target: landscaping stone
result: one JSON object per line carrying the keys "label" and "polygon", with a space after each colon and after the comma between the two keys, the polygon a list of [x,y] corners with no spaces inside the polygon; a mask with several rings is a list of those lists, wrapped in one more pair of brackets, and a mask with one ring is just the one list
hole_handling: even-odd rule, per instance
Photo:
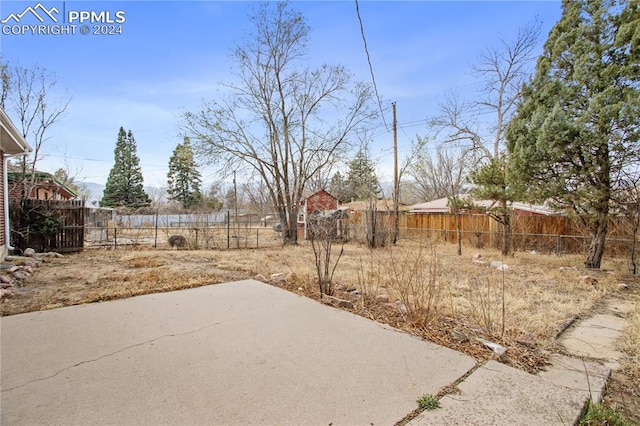
{"label": "landscaping stone", "polygon": [[26,248],[23,253],[24,256],[29,257],[33,257],[36,255],[36,251],[32,248]]}
{"label": "landscaping stone", "polygon": [[472,258],[472,263],[474,264],[483,265],[487,263],[483,256],[479,253],[475,253]]}
{"label": "landscaping stone", "polygon": [[276,273],[271,275],[271,282],[274,284],[278,285],[282,285],[286,283],[286,281],[284,273]]}
{"label": "landscaping stone", "polygon": [[375,299],[376,301],[384,303],[389,302],[390,298],[388,294],[383,294],[385,293],[376,295]]}
{"label": "landscaping stone", "polygon": [[592,287],[597,289],[598,285],[598,280],[595,278],[591,276],[587,275],[582,275],[584,276],[580,276],[578,280],[578,284],[581,286],[592,286]]}
{"label": "landscaping stone", "polygon": [[19,280],[26,280],[30,275],[26,272],[19,270],[16,271],[12,273],[13,277]]}
{"label": "landscaping stone", "polygon": [[7,284],[11,284],[12,282],[12,281],[8,276],[4,275],[0,275],[0,283]]}
{"label": "landscaping stone", "polygon": [[267,278],[263,275],[259,274],[255,276],[254,279],[261,282],[267,283],[268,282]]}
{"label": "landscaping stone", "polygon": [[336,297],[323,294],[321,298],[321,300],[323,303],[342,308],[348,309],[352,309],[354,304],[350,301],[342,299]]}

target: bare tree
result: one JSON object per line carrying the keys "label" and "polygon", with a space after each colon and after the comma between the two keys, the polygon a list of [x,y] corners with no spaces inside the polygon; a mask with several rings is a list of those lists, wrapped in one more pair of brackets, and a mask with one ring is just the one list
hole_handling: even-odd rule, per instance
{"label": "bare tree", "polygon": [[470,170],[477,161],[473,150],[468,150],[446,145],[430,146],[426,138],[418,137],[412,150],[414,159],[407,169],[406,173],[415,183],[416,190],[423,201],[427,201],[459,194],[463,192],[463,187],[466,182]]}
{"label": "bare tree", "polygon": [[[505,130],[516,110],[517,103],[521,98],[522,85],[531,72],[529,65],[535,58],[535,52],[540,34],[540,23],[536,21],[520,28],[514,40],[507,40],[501,37],[497,46],[487,48],[482,54],[472,70],[482,83],[477,99],[468,101],[459,99],[455,94],[450,94],[440,106],[441,114],[429,123],[442,136],[444,143],[455,143],[469,151],[473,151],[479,158],[481,167],[489,167],[496,170],[495,163],[505,157]],[[505,191],[496,200],[494,216],[502,226],[503,237],[502,250],[503,255],[509,254],[511,228],[507,204],[508,198]],[[501,176],[493,176],[493,181]],[[502,185],[508,187],[506,180]]]}
{"label": "bare tree", "polygon": [[268,214],[273,213],[274,210],[271,198],[263,181],[251,181],[245,183],[240,187],[243,194],[243,198],[247,200],[249,211],[259,214],[261,218],[265,219],[262,223],[265,227],[267,224],[266,218]]}
{"label": "bare tree", "polygon": [[23,175],[21,193],[23,199],[28,197],[35,184],[36,176],[35,172],[38,161],[43,156],[43,148],[48,139],[47,134],[50,128],[61,120],[70,102],[70,98],[66,93],[62,95],[55,95],[59,80],[56,75],[36,65],[30,67],[14,66],[7,64],[1,64],[2,82],[0,97],[0,106],[14,118],[23,136],[29,143],[33,149],[30,157],[24,156],[21,161],[22,175]]}
{"label": "bare tree", "polygon": [[338,263],[341,257],[344,253],[344,246],[345,238],[338,233],[340,223],[343,212],[339,210],[326,215],[327,211],[315,211],[308,217],[308,225],[309,237],[314,255],[316,271],[318,279],[320,295],[333,295],[333,276]]}
{"label": "bare tree", "polygon": [[328,165],[336,155],[347,147],[350,136],[376,116],[371,104],[372,92],[368,85],[351,83],[351,76],[343,67],[326,65],[313,70],[306,67],[305,58],[309,29],[302,15],[292,10],[289,3],[264,3],[259,5],[251,18],[254,26],[252,37],[236,48],[233,57],[237,64],[237,83],[227,85],[228,98],[204,103],[201,111],[184,114],[184,131],[195,141],[208,163],[220,165],[222,171],[236,170],[257,174],[264,183],[282,224],[284,243],[297,243],[296,222],[299,203],[309,179]]}

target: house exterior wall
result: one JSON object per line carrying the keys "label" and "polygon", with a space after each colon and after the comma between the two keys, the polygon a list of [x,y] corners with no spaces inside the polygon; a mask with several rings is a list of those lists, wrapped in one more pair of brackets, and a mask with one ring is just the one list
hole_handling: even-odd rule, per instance
{"label": "house exterior wall", "polygon": [[[36,187],[33,188],[28,198],[42,200],[70,200],[74,198],[65,191],[58,187],[44,186],[39,186],[36,182]],[[21,189],[19,184],[15,182],[9,182],[9,198],[12,199],[17,200],[21,199]]]}

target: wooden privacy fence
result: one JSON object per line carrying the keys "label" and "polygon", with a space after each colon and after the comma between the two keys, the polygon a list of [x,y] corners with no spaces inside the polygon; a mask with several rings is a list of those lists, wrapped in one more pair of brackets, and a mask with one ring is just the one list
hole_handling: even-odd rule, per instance
{"label": "wooden privacy fence", "polygon": [[[564,216],[531,216],[513,214],[511,220],[512,250],[533,250],[550,253],[584,253],[588,249],[590,238],[588,230],[577,220]],[[455,214],[430,214],[401,212],[399,219],[399,238],[426,239],[435,242],[457,242],[457,228]],[[464,245],[480,248],[484,247],[501,248],[502,225],[487,215],[477,214],[460,214],[459,218],[462,241]],[[606,248],[608,254],[628,254],[631,247],[633,238],[632,227],[627,218],[621,217],[610,217]],[[358,212],[350,217],[350,239],[363,240],[366,229],[364,213]],[[392,212],[378,211],[377,225],[388,235],[394,223],[394,216]]]}
{"label": "wooden privacy fence", "polygon": [[[534,250],[543,252],[566,253],[585,253],[590,242],[589,232],[579,220],[564,216],[534,216],[513,214],[511,218],[512,246],[514,250]],[[471,214],[459,214],[461,233],[466,244],[478,247],[490,247],[499,248],[501,244],[502,225],[487,215]],[[406,233],[416,232],[446,241],[456,242],[456,216],[451,214],[424,214],[406,213],[400,217],[401,226],[407,227]],[[627,218],[612,216],[609,220],[606,248],[609,254],[628,254],[633,238],[632,226]]]}
{"label": "wooden privacy fence", "polygon": [[[41,200],[29,199],[10,203],[12,240],[20,250],[30,246],[38,251],[53,251],[64,253],[83,251],[84,245],[84,229],[85,209],[83,200]],[[37,221],[42,219],[43,214],[57,222],[61,222],[61,227],[56,227],[57,231],[51,235],[42,235],[35,225]]]}

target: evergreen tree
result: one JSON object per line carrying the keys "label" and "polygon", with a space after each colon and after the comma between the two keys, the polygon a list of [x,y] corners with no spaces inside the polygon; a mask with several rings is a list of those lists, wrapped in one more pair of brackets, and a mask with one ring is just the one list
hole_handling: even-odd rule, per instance
{"label": "evergreen tree", "polygon": [[130,129],[127,134],[122,126],[119,131],[114,154],[115,163],[111,170],[107,180],[102,200],[100,201],[100,205],[104,207],[119,207],[136,208],[149,206],[151,201],[148,195],[144,192],[142,172],[137,154],[136,142]]}
{"label": "evergreen tree", "polygon": [[373,163],[364,150],[359,150],[354,159],[350,161],[347,179],[345,183],[346,189],[346,198],[348,201],[359,200],[365,200],[377,194],[379,184]]}
{"label": "evergreen tree", "polygon": [[201,191],[201,176],[197,168],[189,137],[185,137],[183,143],[176,146],[169,161],[168,184],[167,192],[171,200],[180,202],[186,210],[200,203],[203,199]]}
{"label": "evergreen tree", "polygon": [[[487,210],[487,214],[493,219],[501,224],[502,232],[501,252],[503,256],[509,255],[511,251],[511,220],[508,204],[514,200],[514,195],[507,181],[506,174],[507,159],[503,155],[497,158],[493,158],[486,164],[478,168],[471,172],[470,179],[475,186],[471,193],[473,199],[493,201],[493,206]],[[453,202],[455,207],[462,208],[469,207],[475,210],[481,210],[481,208],[473,205],[467,207],[459,198],[449,199]]]}
{"label": "evergreen tree", "polygon": [[341,202],[347,202],[351,201],[347,196],[346,184],[341,173],[338,170],[332,177],[330,183],[330,187],[329,192]]}
{"label": "evergreen tree", "polygon": [[564,0],[562,17],[552,30],[537,64],[535,76],[523,89],[523,100],[508,128],[507,137],[510,156],[507,178],[511,185],[517,185],[523,198],[533,201],[549,200],[556,206],[574,213],[590,231],[591,240],[585,266],[591,268],[599,268],[604,250],[611,200],[624,173],[640,160],[640,71],[633,42],[638,24],[638,2],[634,0],[618,2],[614,0]]}

